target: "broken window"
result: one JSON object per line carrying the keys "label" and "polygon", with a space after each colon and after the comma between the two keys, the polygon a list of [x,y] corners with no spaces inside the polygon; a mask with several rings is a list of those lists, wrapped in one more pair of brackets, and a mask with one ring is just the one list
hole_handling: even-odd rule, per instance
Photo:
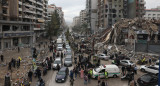
{"label": "broken window", "polygon": [[117,17],[116,16],[116,14],[113,14],[113,18]]}
{"label": "broken window", "polygon": [[12,30],[15,31],[19,30],[18,29],[18,26],[12,26]]}
{"label": "broken window", "polygon": [[2,27],[2,31],[9,31],[10,29],[10,25],[3,25]]}
{"label": "broken window", "polygon": [[116,10],[114,9],[111,11],[114,13],[116,13]]}

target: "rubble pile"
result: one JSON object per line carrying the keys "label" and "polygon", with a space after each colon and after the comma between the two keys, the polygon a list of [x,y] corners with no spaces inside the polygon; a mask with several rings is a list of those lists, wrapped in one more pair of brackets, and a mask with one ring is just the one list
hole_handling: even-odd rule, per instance
{"label": "rubble pile", "polygon": [[[123,38],[122,32],[125,31],[128,33],[128,37],[132,35],[132,37],[133,35],[135,39],[137,35],[136,34],[137,31],[141,31],[143,30],[147,32],[147,34],[151,36],[151,38],[153,34],[157,32],[158,32],[158,26],[156,25],[160,24],[160,19],[159,21],[155,20],[148,20],[136,18],[134,19],[123,19],[118,22],[114,24],[110,32],[106,31],[107,35],[106,33],[104,37],[102,36],[103,37],[103,41],[106,42],[114,43],[116,44],[121,41],[122,41],[122,36]],[[157,40],[157,36],[155,36],[155,40]],[[109,40],[107,36],[109,35]]]}

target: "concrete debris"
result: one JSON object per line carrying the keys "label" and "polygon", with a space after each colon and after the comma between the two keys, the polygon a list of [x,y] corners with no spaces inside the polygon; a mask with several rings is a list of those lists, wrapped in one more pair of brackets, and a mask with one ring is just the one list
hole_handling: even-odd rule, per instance
{"label": "concrete debris", "polygon": [[[119,41],[122,41],[124,37],[124,34],[129,34],[127,35],[128,37],[128,42],[132,43],[131,44],[135,41],[129,39],[131,39],[137,40],[137,33],[143,32],[143,33],[147,34],[152,37],[153,35],[153,34],[157,33],[159,29],[157,25],[159,25],[160,24],[160,20],[156,21],[158,20],[148,20],[136,18],[134,19],[123,19],[113,25],[111,30],[109,31],[112,33],[110,33],[107,31],[106,30],[107,35],[106,33],[104,37],[104,35],[101,37],[103,37],[102,41],[105,42],[114,43],[116,44],[121,42]],[[155,36],[155,43],[157,40],[157,36]]]}

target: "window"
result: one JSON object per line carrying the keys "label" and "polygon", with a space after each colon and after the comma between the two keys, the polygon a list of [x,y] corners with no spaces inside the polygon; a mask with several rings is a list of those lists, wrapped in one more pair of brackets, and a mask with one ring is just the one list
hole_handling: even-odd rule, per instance
{"label": "window", "polygon": [[103,69],[98,73],[104,73],[105,71],[105,69]]}
{"label": "window", "polygon": [[117,7],[117,5],[114,6]]}
{"label": "window", "polygon": [[2,27],[2,31],[9,31],[10,30],[10,26],[8,25],[3,25]]}
{"label": "window", "polygon": [[121,15],[118,16],[121,17]]}
{"label": "window", "polygon": [[118,6],[121,7],[121,5]]}

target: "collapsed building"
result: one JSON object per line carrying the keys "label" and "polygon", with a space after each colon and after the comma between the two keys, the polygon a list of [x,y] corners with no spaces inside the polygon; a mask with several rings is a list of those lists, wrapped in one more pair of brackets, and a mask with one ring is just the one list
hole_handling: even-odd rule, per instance
{"label": "collapsed building", "polygon": [[160,53],[160,21],[158,20],[148,20],[136,18],[134,19],[123,19],[113,25],[112,27],[105,31],[105,33],[100,37],[102,42],[106,44],[111,44],[124,45],[128,46],[128,49],[133,50],[136,52],[140,52],[155,53]]}

